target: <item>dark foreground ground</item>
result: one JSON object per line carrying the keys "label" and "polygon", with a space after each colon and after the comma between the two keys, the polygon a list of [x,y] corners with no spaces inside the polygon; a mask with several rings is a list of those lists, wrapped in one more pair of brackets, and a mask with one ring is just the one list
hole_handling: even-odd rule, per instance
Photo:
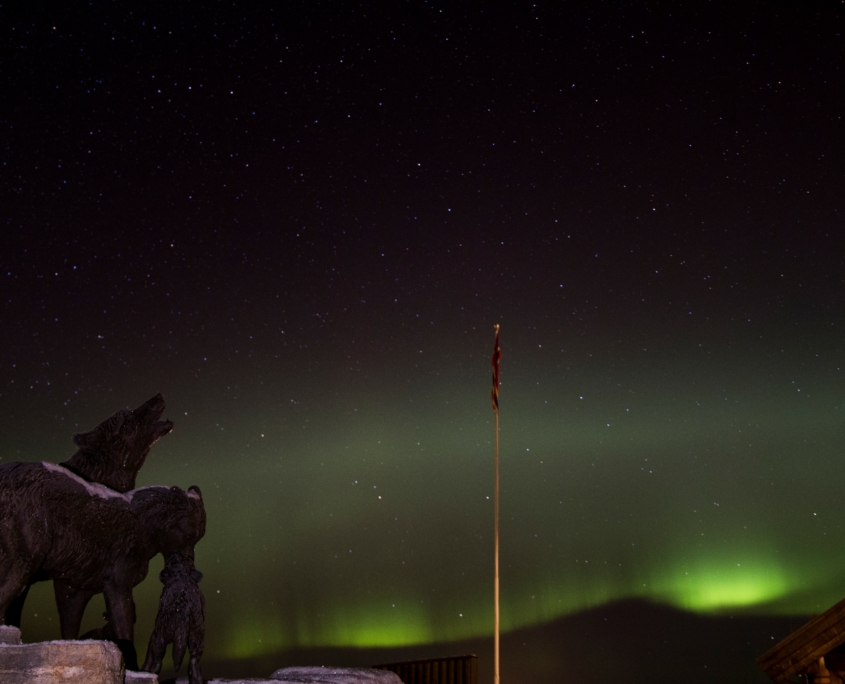
{"label": "dark foreground ground", "polygon": [[[646,683],[687,684],[724,682],[763,683],[770,681],[756,666],[755,659],[809,619],[740,615],[702,616],[640,601],[626,601],[574,615],[546,625],[516,631],[502,636],[501,671],[502,684],[562,684],[566,683],[627,684]],[[214,662],[212,652],[203,658],[203,674],[207,677],[249,677],[266,676],[280,667],[295,665],[367,666],[378,663],[476,653],[479,657],[479,683],[492,683],[493,644],[490,638],[403,648],[348,649],[342,648],[303,649],[285,652],[269,658],[234,662]]]}

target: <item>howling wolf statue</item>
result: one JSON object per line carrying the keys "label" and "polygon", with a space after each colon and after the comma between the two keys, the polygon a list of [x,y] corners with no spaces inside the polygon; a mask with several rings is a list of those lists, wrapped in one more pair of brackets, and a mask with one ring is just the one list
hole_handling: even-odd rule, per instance
{"label": "howling wolf statue", "polygon": [[75,454],[61,465],[88,481],[101,484],[120,493],[125,493],[135,488],[135,480],[153,444],[173,429],[173,424],[170,420],[158,421],[165,409],[165,401],[160,393],[133,410],[121,410],[88,432],[73,434],[73,441],[79,448]]}
{"label": "howling wolf statue", "polygon": [[134,410],[121,410],[89,432],[73,435],[78,451],[65,463],[7,463],[0,466],[0,624],[20,626],[23,605],[32,582],[53,579],[63,639],[77,638],[84,609],[93,594],[104,592],[109,620],[108,633],[124,652],[127,668],[138,669],[132,638],[134,627],[134,606],[131,589],[147,575],[149,560],[157,553],[183,553],[193,558],[193,547],[205,533],[205,513],[199,488],[191,487],[187,493],[176,487],[150,487],[134,490],[135,479],[153,444],[173,429],[172,421],[159,421],[166,405],[160,393]]}

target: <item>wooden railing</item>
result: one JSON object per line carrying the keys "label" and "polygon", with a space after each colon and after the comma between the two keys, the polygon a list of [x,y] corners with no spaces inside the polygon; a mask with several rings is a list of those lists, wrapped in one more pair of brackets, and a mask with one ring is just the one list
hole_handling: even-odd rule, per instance
{"label": "wooden railing", "polygon": [[404,684],[478,684],[478,659],[476,655],[459,656],[374,665],[374,668],[395,672]]}

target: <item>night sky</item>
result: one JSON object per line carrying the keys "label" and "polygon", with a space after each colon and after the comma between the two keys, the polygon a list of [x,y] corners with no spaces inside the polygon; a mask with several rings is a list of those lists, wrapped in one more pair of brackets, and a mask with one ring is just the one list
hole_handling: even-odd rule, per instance
{"label": "night sky", "polygon": [[[0,459],[64,461],[74,451],[70,436],[161,391],[175,430],[153,447],[137,483],[201,486],[209,528],[196,553],[207,603],[206,661],[268,657],[296,647],[417,645],[492,635],[494,414],[489,403],[493,324],[501,324],[501,557],[503,629],[529,627],[625,599],[641,599],[701,614],[807,615],[845,598],[845,299],[845,121],[845,5],[838,3],[546,3],[279,3],[273,10],[239,2],[119,3],[95,1],[45,9],[0,5]],[[58,638],[51,588],[45,583],[32,592],[24,616],[24,640]],[[145,648],[160,591],[158,558],[136,593],[139,649]],[[92,603],[84,628],[99,625],[101,608]]]}

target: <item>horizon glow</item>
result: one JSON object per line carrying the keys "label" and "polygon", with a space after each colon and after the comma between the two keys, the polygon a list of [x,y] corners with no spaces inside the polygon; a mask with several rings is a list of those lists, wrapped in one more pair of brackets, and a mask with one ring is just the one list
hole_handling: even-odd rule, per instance
{"label": "horizon glow", "polygon": [[[637,388],[642,398],[602,390],[582,393],[552,386],[549,391],[513,369],[502,392],[502,631],[539,624],[616,601],[641,599],[699,613],[809,614],[825,610],[845,587],[841,569],[845,556],[830,540],[845,536],[836,497],[790,498],[804,475],[829,466],[842,443],[835,388],[819,381],[809,397],[757,396],[723,378],[727,392],[708,389],[703,377],[690,377],[689,389],[662,401],[659,388],[616,372],[617,381]],[[375,378],[383,395],[336,396],[318,412],[294,406],[281,414],[268,407],[224,423],[222,417],[181,417],[173,410],[176,429],[152,450],[138,485],[162,482],[201,486],[209,518],[207,536],[196,549],[208,606],[207,647],[225,658],[249,658],[303,646],[397,646],[461,640],[492,633],[492,416],[487,415],[483,379],[471,396],[433,381],[426,390],[425,413],[404,402],[389,380]],[[139,636],[151,627],[159,590],[156,559],[147,580],[136,591]],[[28,601],[27,638],[47,638],[53,597],[44,592]],[[97,625],[97,608],[89,608],[85,621]],[[167,398],[174,408],[190,398]]]}

